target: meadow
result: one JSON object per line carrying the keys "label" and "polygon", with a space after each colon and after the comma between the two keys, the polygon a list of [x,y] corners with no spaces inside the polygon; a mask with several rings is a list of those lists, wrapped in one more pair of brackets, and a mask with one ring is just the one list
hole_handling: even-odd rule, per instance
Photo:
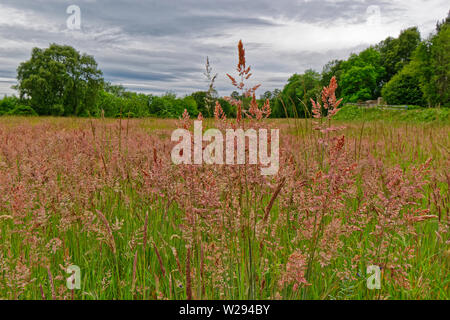
{"label": "meadow", "polygon": [[[257,165],[173,165],[170,156],[172,131],[178,127],[192,128],[192,119],[171,120],[155,119],[108,119],[0,117],[0,299],[364,299],[450,299],[449,174],[450,122],[415,123],[382,119],[367,121],[337,121],[315,109],[315,119],[249,119],[236,122],[221,117],[216,106],[216,119],[204,119],[205,127],[223,128],[230,125],[280,128],[280,170],[276,176],[262,176]],[[67,268],[72,265],[80,266],[81,289],[69,290],[66,283]],[[369,290],[366,269],[371,265],[379,266],[382,272],[380,289]]]}

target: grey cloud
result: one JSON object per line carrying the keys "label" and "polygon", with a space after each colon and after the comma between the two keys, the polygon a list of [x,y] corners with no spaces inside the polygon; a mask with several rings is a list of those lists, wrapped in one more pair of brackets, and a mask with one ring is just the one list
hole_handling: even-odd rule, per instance
{"label": "grey cloud", "polygon": [[[283,25],[284,21],[304,23],[326,27],[334,24],[338,18],[341,23],[356,24],[365,22],[367,6],[379,5],[383,14],[396,19],[402,19],[403,11],[409,9],[392,1],[378,0],[373,1],[327,0],[251,0],[247,1],[235,0],[163,0],[153,1],[131,0],[127,1],[111,0],[1,0],[0,7],[12,8],[33,18],[29,25],[0,20],[0,78],[14,79],[17,65],[29,57],[33,46],[45,47],[52,42],[74,46],[78,50],[95,56],[108,81],[127,84],[130,89],[151,93],[173,91],[182,94],[207,88],[203,74],[205,58],[209,56],[214,70],[219,73],[217,88],[221,94],[228,94],[233,89],[225,76],[225,72],[233,72],[236,64],[236,47],[228,42],[212,42],[207,39],[234,39],[233,32],[249,28],[260,31],[266,38],[263,43],[260,39],[252,39],[244,31],[241,35],[245,43],[249,61],[253,68],[255,82],[262,83],[261,91],[282,88],[289,76],[311,68],[319,71],[326,62],[332,59],[343,58],[364,48],[366,44],[347,45],[325,51],[321,50],[306,50],[307,42],[300,49],[282,50],[271,44],[274,40],[271,31]],[[82,32],[68,32],[66,26],[66,7],[72,4],[80,5],[82,12]],[[0,86],[0,94],[11,93],[3,81]]]}

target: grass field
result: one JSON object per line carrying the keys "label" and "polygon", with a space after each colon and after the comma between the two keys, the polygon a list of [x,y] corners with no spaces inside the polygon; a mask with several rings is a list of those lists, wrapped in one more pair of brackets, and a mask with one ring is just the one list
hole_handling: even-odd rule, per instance
{"label": "grass field", "polygon": [[[178,121],[154,119],[125,119],[25,118],[2,117],[0,123],[0,299],[450,299],[449,175],[450,122],[413,123],[397,121],[333,122],[340,130],[318,131],[311,120],[269,120],[267,126],[281,129],[280,170],[277,176],[261,176],[257,166],[201,166],[173,165],[170,158],[172,130],[176,128]],[[366,267],[373,265],[381,267],[381,290],[368,290]],[[81,289],[68,290],[66,268],[71,265],[80,266]],[[209,127],[215,126],[214,120],[206,120]]]}
{"label": "grass field", "polygon": [[399,122],[422,123],[450,123],[450,108],[426,108],[410,106],[406,110],[400,109],[395,110],[389,109],[385,109],[378,107],[368,108],[351,105],[345,105],[335,117],[336,120],[353,121],[372,121],[382,119],[387,122]]}

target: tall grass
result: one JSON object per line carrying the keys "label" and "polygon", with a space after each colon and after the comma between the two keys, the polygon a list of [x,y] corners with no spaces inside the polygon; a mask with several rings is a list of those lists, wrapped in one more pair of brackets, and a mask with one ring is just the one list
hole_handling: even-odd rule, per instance
{"label": "tall grass", "polygon": [[[206,121],[206,127],[281,128],[280,171],[275,177],[262,177],[258,166],[172,165],[170,132],[179,125],[190,127],[193,122],[187,115],[180,121],[31,118],[1,118],[0,126],[0,298],[9,299],[449,299],[449,191],[450,139],[448,122],[438,125],[373,122],[335,122],[332,117],[338,110],[334,92],[336,83],[331,83],[315,106],[315,120],[268,120],[269,105],[259,106],[253,101],[250,110],[242,110],[237,119],[226,119],[217,103],[215,120]],[[366,269],[370,264],[383,268],[381,290],[368,290]],[[69,290],[66,285],[66,268],[74,264],[81,268],[81,290]],[[239,47],[240,65],[244,65],[243,47]]]}

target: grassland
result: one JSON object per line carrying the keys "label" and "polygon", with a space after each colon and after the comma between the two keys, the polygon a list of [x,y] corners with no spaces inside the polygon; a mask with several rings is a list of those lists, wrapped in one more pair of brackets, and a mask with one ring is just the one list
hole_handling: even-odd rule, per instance
{"label": "grassland", "polygon": [[391,109],[379,107],[368,108],[355,106],[356,105],[345,105],[335,117],[336,120],[351,121],[374,121],[382,119],[386,122],[399,122],[422,123],[434,123],[438,122],[443,123],[450,123],[450,108],[425,108],[414,106],[407,106],[407,109]]}
{"label": "grassland", "polygon": [[[170,133],[177,125],[177,121],[156,119],[124,120],[57,118],[25,118],[2,117],[0,123],[0,299],[450,299],[449,175],[450,122],[415,123],[400,121],[335,121],[338,131],[318,131],[311,120],[269,120],[267,126],[281,129],[281,167],[277,176],[261,177],[257,166],[174,166],[170,159]],[[69,290],[66,285],[66,267],[77,264],[81,270],[81,290]],[[382,281],[380,290],[368,290],[366,268],[370,265],[381,266]],[[207,120],[208,126],[217,126],[212,120]]]}

